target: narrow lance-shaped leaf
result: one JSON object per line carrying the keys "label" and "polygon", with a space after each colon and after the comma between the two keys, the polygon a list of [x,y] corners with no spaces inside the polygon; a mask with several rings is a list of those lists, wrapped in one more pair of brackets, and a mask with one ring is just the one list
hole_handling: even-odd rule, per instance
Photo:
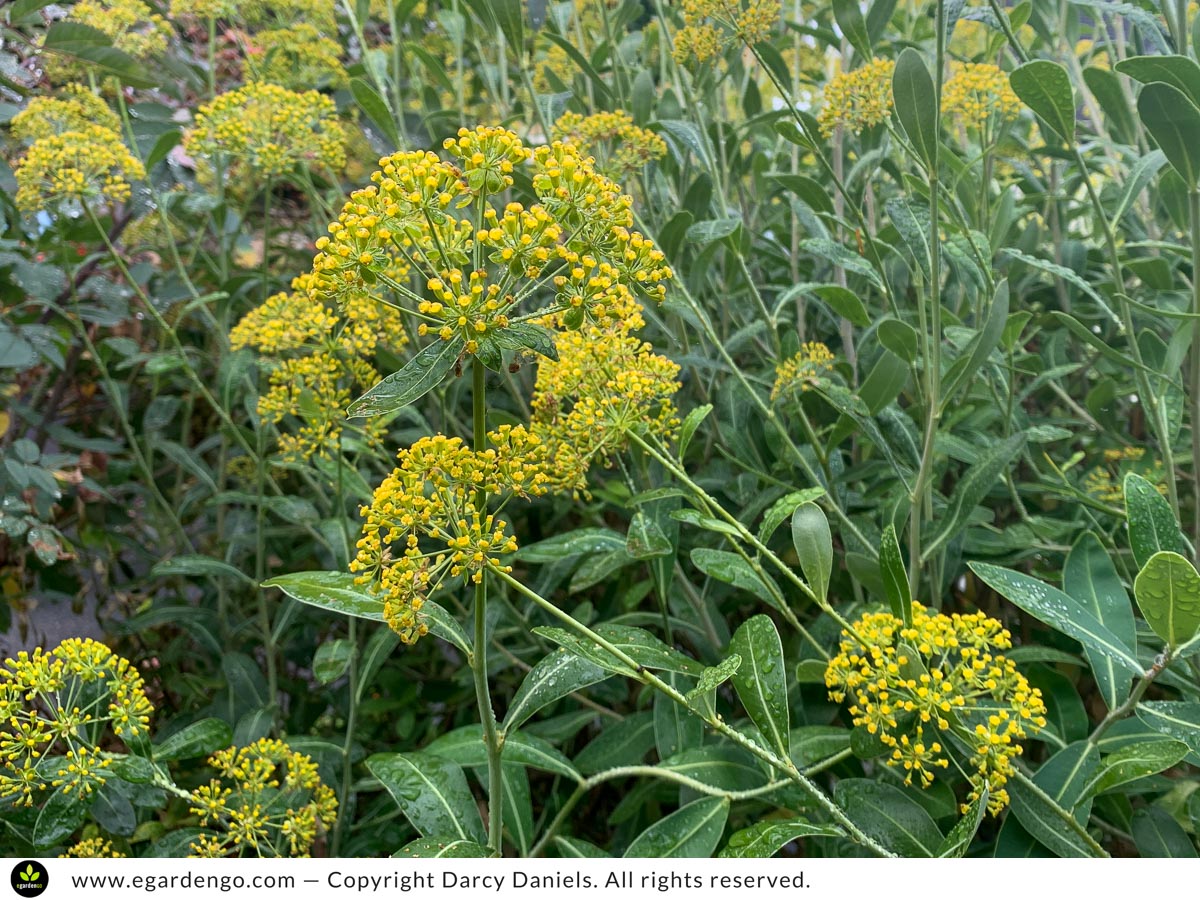
{"label": "narrow lance-shaped leaf", "polygon": [[931,164],[935,158],[938,135],[938,113],[933,80],[919,52],[910,47],[903,50],[897,60],[893,76],[893,93],[897,118],[909,141],[926,164]]}
{"label": "narrow lance-shaped leaf", "polygon": [[732,678],[738,696],[751,719],[767,739],[772,748],[786,758],[789,754],[790,742],[786,674],[781,640],[773,621],[765,615],[757,615],[743,623],[735,633],[730,644],[730,652],[741,657],[742,663]]}
{"label": "narrow lance-shaped leaf", "polygon": [[1200,181],[1200,108],[1175,86],[1156,81],[1143,87],[1138,99],[1138,111],[1142,121],[1173,167],[1189,188],[1195,188]]}
{"label": "narrow lance-shaped leaf", "polygon": [[912,625],[912,600],[906,568],[902,558],[895,527],[889,524],[884,530],[881,540],[879,566],[893,615],[902,620],[907,627]]}
{"label": "narrow lance-shaped leaf", "polygon": [[1171,551],[1183,556],[1188,556],[1188,548],[1170,504],[1148,480],[1134,473],[1129,473],[1124,479],[1123,490],[1130,543],[1137,565],[1142,568],[1156,552]]}
{"label": "narrow lance-shaped leaf", "polygon": [[[1064,592],[1088,610],[1127,647],[1136,647],[1136,629],[1132,605],[1113,563],[1101,542],[1094,534],[1089,532],[1081,536],[1068,554],[1063,573]],[[1085,651],[1102,696],[1111,711],[1128,697],[1130,681],[1126,674],[1116,666],[1112,659],[1085,646]]]}
{"label": "narrow lance-shaped leaf", "polygon": [[951,539],[965,527],[973,510],[995,486],[1010,462],[1023,446],[1026,440],[1025,432],[1020,432],[997,444],[988,451],[967,472],[958,485],[950,501],[944,528],[929,544],[926,552],[931,553]]}
{"label": "narrow lance-shaped leaf", "polygon": [[400,370],[386,377],[353,402],[346,411],[349,417],[367,417],[385,414],[405,407],[419,399],[439,384],[447,373],[451,371],[464,347],[462,337],[455,337],[449,341],[437,340],[425,347]]}

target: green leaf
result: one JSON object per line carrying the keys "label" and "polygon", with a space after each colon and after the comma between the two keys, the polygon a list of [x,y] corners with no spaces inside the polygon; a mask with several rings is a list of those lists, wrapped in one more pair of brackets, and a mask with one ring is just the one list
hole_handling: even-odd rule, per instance
{"label": "green leaf", "polygon": [[444,835],[481,844],[487,842],[480,814],[461,768],[452,762],[428,752],[417,751],[406,753],[387,753],[375,754],[366,760],[367,769],[381,782],[417,831],[426,837]]}
{"label": "green leaf", "polygon": [[916,260],[919,268],[926,281],[930,278],[932,259],[930,243],[930,214],[928,206],[911,201],[906,197],[895,197],[888,200],[885,206],[888,214],[900,235],[902,248],[906,249]]}
{"label": "green leaf", "polygon": [[[669,646],[645,629],[617,624],[607,623],[596,626],[593,631],[629,657],[640,667],[696,676],[704,669],[700,663]],[[637,674],[608,650],[573,632],[550,626],[543,626],[532,629],[538,634],[613,672],[633,676]]]}
{"label": "green leaf", "polygon": [[392,855],[395,857],[414,859],[457,858],[485,858],[493,856],[491,850],[484,845],[451,837],[424,837],[411,842]]}
{"label": "green leaf", "polygon": [[884,530],[880,541],[879,556],[880,573],[883,580],[893,615],[910,627],[912,622],[912,600],[906,568],[902,556],[894,526],[890,523]]}
{"label": "green leaf", "polygon": [[838,782],[834,790],[834,800],[860,829],[888,849],[902,857],[934,857],[945,839],[926,810],[898,788],[886,783],[857,778],[848,778]]}
{"label": "green leaf", "polygon": [[590,556],[625,548],[626,536],[606,528],[582,528],[556,535],[550,538],[523,547],[516,553],[516,558],[532,563],[551,563],[563,559],[585,554]]}
{"label": "green leaf", "polygon": [[151,570],[151,574],[158,577],[181,575],[231,579],[251,586],[255,583],[250,577],[235,567],[219,560],[199,554],[184,554],[157,562]]}
{"label": "green leaf", "polygon": [[741,217],[728,217],[721,219],[697,222],[688,228],[685,236],[687,240],[698,243],[709,243],[729,236],[735,233],[742,224]]}
{"label": "green leaf", "polygon": [[[741,532],[737,527],[720,519],[700,513],[697,509],[686,508],[671,511],[670,515],[672,519],[716,533],[741,537]],[[693,561],[695,562],[695,551],[693,551]],[[698,561],[696,565],[702,565]]]}
{"label": "green leaf", "polygon": [[694,548],[691,553],[691,560],[703,574],[748,592],[775,608],[779,608],[778,587],[773,591],[768,583],[745,559],[733,552],[706,548]]}
{"label": "green leaf", "polygon": [[277,587],[294,600],[339,614],[378,621],[383,621],[383,601],[355,583],[356,576],[348,572],[334,571],[305,571],[275,577],[262,583],[263,588]]}
{"label": "green leaf", "polygon": [[1138,111],[1143,123],[1165,155],[1168,161],[1189,188],[1196,188],[1200,180],[1200,108],[1179,89],[1169,84],[1154,82],[1143,87],[1138,98]]}
{"label": "green leaf", "polygon": [[872,57],[872,40],[861,10],[861,4],[856,0],[833,0],[832,7],[835,19],[839,28],[844,36],[861,56],[864,61],[870,61]]}
{"label": "green leaf", "polygon": [[916,330],[910,325],[897,319],[891,318],[886,318],[878,324],[877,332],[879,343],[896,355],[911,364],[916,360],[918,349],[918,339]]}
{"label": "green leaf", "polygon": [[793,840],[810,837],[841,837],[845,832],[838,826],[814,824],[798,819],[780,822],[772,821],[761,822],[733,833],[725,847],[718,854],[718,858],[771,858]]}
{"label": "green leaf", "polygon": [[145,70],[134,58],[112,46],[112,39],[106,34],[95,28],[81,23],[66,21],[57,21],[48,29],[42,45],[42,49],[64,54],[95,65],[107,73],[115,76],[129,86],[140,88],[154,88],[158,86]]}
{"label": "green leaf", "polygon": [[804,576],[814,592],[821,601],[827,601],[833,565],[833,552],[831,531],[825,514],[815,503],[806,502],[796,508],[791,521],[792,538]]}
{"label": "green leaf", "polygon": [[1187,56],[1167,54],[1163,55],[1140,56],[1128,57],[1117,62],[1114,69],[1145,86],[1156,82],[1169,85],[1184,93],[1195,104],[1200,107],[1200,66],[1194,60]]}
{"label": "green leaf", "polygon": [[707,667],[702,671],[695,687],[685,694],[690,706],[702,715],[709,716],[715,713],[715,691],[738,671],[742,661],[739,655],[733,654],[712,667]]}
{"label": "green leaf", "polygon": [[761,542],[768,541],[781,524],[794,513],[799,506],[805,503],[814,501],[825,495],[826,491],[821,487],[815,487],[789,493],[775,501],[764,514],[759,530],[758,537]]}
{"label": "green leaf", "polygon": [[1200,575],[1187,559],[1175,552],[1161,551],[1151,557],[1136,577],[1134,587],[1135,599],[1147,622],[1156,634],[1165,641],[1169,648],[1175,649],[1186,643],[1200,631]]}
{"label": "green leaf", "polygon": [[465,345],[461,337],[455,337],[449,341],[436,340],[422,349],[399,371],[387,376],[352,403],[347,410],[347,417],[368,417],[386,414],[405,407],[418,400],[439,384],[447,373],[453,369]]}
{"label": "green leaf", "polygon": [[145,168],[148,173],[170,153],[172,149],[182,141],[182,131],[178,129],[172,129],[159,136],[145,160]]}
{"label": "green leaf", "polygon": [[1130,543],[1137,566],[1144,567],[1153,555],[1161,551],[1170,551],[1185,557],[1189,555],[1189,550],[1170,504],[1148,480],[1134,473],[1128,473],[1124,479],[1123,488]]}
{"label": "green leaf", "polygon": [[529,350],[556,362],[559,357],[552,333],[544,327],[528,322],[517,322],[494,332],[496,342],[501,348],[513,350]]}
{"label": "green leaf", "polygon": [[[1055,808],[1065,809],[1069,814],[1074,803],[1060,803],[1031,788],[1019,779],[1009,779],[1006,788],[1010,796],[1010,808],[1023,828],[1034,838],[1060,857],[1069,858],[1094,857],[1095,853],[1063,819]],[[1073,790],[1078,781],[1071,781],[1069,790]],[[1084,748],[1079,752],[1087,752],[1090,748]],[[1042,791],[1047,793],[1046,788],[1042,786]]]}
{"label": "green leaf", "polygon": [[73,795],[55,789],[40,811],[33,828],[32,842],[36,848],[50,847],[62,842],[71,835],[81,826],[88,816],[88,804],[79,800]]}
{"label": "green leaf", "polygon": [[789,714],[785,665],[781,640],[773,621],[765,615],[757,615],[743,623],[735,633],[730,643],[730,653],[741,657],[742,663],[732,678],[735,689],[748,715],[767,740],[771,748],[787,758],[790,751]]}
{"label": "green leaf", "polygon": [[868,327],[871,321],[869,313],[859,296],[847,288],[834,284],[819,284],[810,286],[809,290],[828,305],[833,312],[860,327]]}
{"label": "green leaf", "polygon": [[1121,785],[1161,772],[1179,763],[1189,752],[1188,744],[1172,739],[1164,739],[1146,742],[1139,742],[1125,747],[1104,758],[1099,771],[1088,784],[1085,790],[1085,796],[1096,796]]}
{"label": "green leaf", "polygon": [[[548,742],[543,739],[521,731],[514,731],[506,736],[501,756],[505,763],[527,766],[567,777],[573,781],[581,781],[582,777],[570,760]],[[445,758],[465,768],[486,766],[489,761],[483,739],[483,730],[480,724],[460,727],[437,738],[426,747],[425,751]]]}
{"label": "green leaf", "polygon": [[1136,707],[1136,715],[1143,723],[1158,732],[1183,742],[1195,753],[1200,753],[1200,702],[1158,701],[1143,701]]}
{"label": "green leaf", "polygon": [[625,550],[633,559],[647,559],[673,555],[674,548],[670,540],[653,518],[639,511],[631,518]]}
{"label": "green leaf", "polygon": [[959,482],[950,500],[945,518],[946,524],[940,534],[930,542],[927,552],[931,552],[956,536],[968,523],[975,508],[997,484],[1011,461],[1026,443],[1026,433],[1020,432],[996,444],[980,457],[979,461],[971,467]]}
{"label": "green leaf", "polygon": [[942,411],[948,409],[955,393],[962,387],[966,387],[1000,342],[1008,320],[1010,304],[1010,295],[1007,279],[1002,279],[997,285],[982,328],[972,341],[967,352],[960,356],[947,374],[943,387]]}
{"label": "green leaf", "polygon": [[508,709],[504,722],[505,733],[512,733],[526,720],[540,709],[577,690],[608,678],[611,672],[576,654],[560,649],[542,658],[524,678]]}
{"label": "green leaf", "polygon": [[1196,858],[1198,854],[1189,836],[1174,818],[1165,809],[1151,806],[1137,810],[1132,817],[1131,830],[1140,855],[1144,858]]}
{"label": "green leaf", "polygon": [[[1068,555],[1064,566],[1063,585],[1065,593],[1082,605],[1126,647],[1136,647],[1136,628],[1130,600],[1111,560],[1100,540],[1089,531],[1078,539]],[[1085,647],[1085,652],[1101,693],[1109,709],[1115,709],[1129,695],[1130,680],[1115,664],[1111,658]]]}
{"label": "green leaf", "polygon": [[713,410],[713,404],[706,404],[690,411],[681,424],[678,449],[678,457],[682,459],[698,427]]}
{"label": "green leaf", "polygon": [[987,785],[981,788],[980,794],[970,804],[966,812],[953,827],[939,847],[936,856],[940,858],[961,858],[965,855],[980,825],[987,810],[988,794]]}
{"label": "green leaf", "polygon": [[557,835],[554,838],[554,843],[563,858],[608,858],[612,855],[594,844],[582,839]]}
{"label": "green leaf", "polygon": [[928,69],[919,52],[909,46],[899,54],[893,76],[893,94],[897,118],[907,138],[926,165],[932,165],[936,155],[939,119],[934,84]]}
{"label": "green leaf", "polygon": [[972,562],[968,565],[980,579],[1019,608],[1053,628],[1077,640],[1083,645],[1112,660],[1127,677],[1141,677],[1145,670],[1136,657],[1134,649],[1127,646],[1088,611],[1070,597],[1052,586],[1019,572],[984,563]]}
{"label": "green leaf", "polygon": [[1012,89],[1023,102],[1060,138],[1069,144],[1075,141],[1075,101],[1070,78],[1065,68],[1057,62],[1039,59],[1025,63],[1012,71],[1009,78]]}
{"label": "green leaf", "polygon": [[312,668],[314,676],[320,684],[329,684],[344,674],[348,668],[355,652],[355,643],[346,639],[337,639],[323,643],[319,646],[314,656]]}
{"label": "green leaf", "polygon": [[231,746],[233,742],[233,734],[229,724],[222,720],[214,718],[208,718],[193,723],[174,733],[153,748],[153,757],[158,763],[207,756]]}
{"label": "green leaf", "polygon": [[625,858],[703,858],[711,856],[722,836],[729,811],[729,799],[722,797],[705,797],[684,806],[652,825],[636,837],[623,854]]}

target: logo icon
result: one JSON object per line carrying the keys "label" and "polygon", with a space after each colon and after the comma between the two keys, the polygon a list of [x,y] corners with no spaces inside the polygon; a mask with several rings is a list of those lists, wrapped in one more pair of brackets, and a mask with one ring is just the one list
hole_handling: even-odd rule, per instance
{"label": "logo icon", "polygon": [[43,865],[37,861],[29,860],[19,861],[12,871],[10,880],[14,893],[23,898],[34,898],[40,896],[46,889],[48,885],[48,876]]}

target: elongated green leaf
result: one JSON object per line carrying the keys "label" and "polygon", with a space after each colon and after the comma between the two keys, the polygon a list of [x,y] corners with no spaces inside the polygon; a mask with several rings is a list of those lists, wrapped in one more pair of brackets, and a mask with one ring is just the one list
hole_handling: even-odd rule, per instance
{"label": "elongated green leaf", "polygon": [[626,551],[633,559],[648,559],[673,555],[674,548],[670,540],[657,523],[648,515],[639,511],[631,519],[627,536]]}
{"label": "elongated green leaf", "polygon": [[1015,605],[1049,626],[1077,640],[1083,645],[1112,660],[1129,677],[1139,677],[1145,673],[1132,648],[1127,646],[1088,611],[1061,591],[1045,583],[1019,572],[984,563],[973,562],[968,565],[980,579]]}
{"label": "elongated green leaf", "polygon": [[841,32],[866,62],[872,58],[872,41],[858,0],[833,0],[832,7],[835,19]]}
{"label": "elongated green leaf", "polygon": [[1163,551],[1154,554],[1136,577],[1134,587],[1135,599],[1147,622],[1158,636],[1173,650],[1186,643],[1200,631],[1200,575],[1187,559],[1175,552]]}
{"label": "elongated green leaf", "polygon": [[897,119],[909,141],[925,163],[929,166],[935,158],[939,119],[933,80],[919,52],[909,46],[903,50],[897,60],[893,76],[893,94]]}
{"label": "elongated green leaf", "polygon": [[156,761],[163,762],[206,756],[229,747],[233,742],[233,734],[229,724],[220,719],[208,718],[193,723],[168,737],[153,748],[153,756]]}
{"label": "elongated green leaf", "polygon": [[[667,645],[650,632],[636,627],[612,624],[603,624],[593,628],[596,633],[643,668],[668,671],[689,675],[699,675],[703,668],[701,664]],[[631,677],[636,676],[636,671],[611,653],[608,649],[565,629],[549,626],[539,626],[534,632],[609,671]]]}
{"label": "elongated green leaf", "polygon": [[1011,810],[1025,830],[1033,837],[1057,855],[1066,858],[1084,858],[1096,856],[1095,852],[1064,821],[1061,815],[1055,811],[1056,807],[1065,808],[1035,791],[1018,779],[1012,779],[1006,786],[1009,793]]}
{"label": "elongated green leaf", "polygon": [[853,778],[840,780],[834,789],[834,800],[861,830],[901,857],[931,857],[936,855],[944,840],[943,836],[927,811],[899,789],[889,784],[864,779]]}
{"label": "elongated green leaf", "polygon": [[1174,54],[1128,57],[1117,62],[1115,66],[1116,70],[1145,85],[1157,82],[1169,85],[1181,91],[1196,105],[1200,107],[1200,66],[1190,57]]}
{"label": "elongated green leaf", "polygon": [[911,364],[915,361],[918,350],[918,339],[916,331],[911,325],[894,318],[887,318],[880,322],[877,331],[879,341],[882,345],[893,353]]}
{"label": "elongated green leaf", "polygon": [[384,786],[416,830],[427,837],[444,835],[481,844],[486,843],[486,837],[478,809],[461,768],[451,761],[427,752],[418,751],[408,753],[376,754],[366,760],[366,767]]}
{"label": "elongated green leaf", "polygon": [[219,578],[226,578],[253,586],[253,579],[235,567],[217,559],[198,554],[184,554],[160,561],[153,566],[151,574],[159,577],[179,575]]}
{"label": "elongated green leaf", "polygon": [[1123,748],[1105,757],[1098,772],[1086,786],[1085,795],[1096,796],[1121,785],[1161,772],[1180,762],[1189,752],[1188,745],[1178,740],[1164,739],[1146,742],[1139,742]]}
{"label": "elongated green leaf", "polygon": [[758,535],[760,541],[767,542],[780,525],[793,514],[797,507],[804,503],[815,501],[825,494],[824,488],[816,487],[799,491],[791,492],[773,503],[764,514]]}
{"label": "elongated green leaf", "polygon": [[599,847],[583,839],[556,835],[553,842],[563,858],[610,858],[611,854]]}
{"label": "elongated green leaf", "polygon": [[624,858],[699,858],[711,856],[721,838],[728,815],[729,801],[723,797],[705,797],[684,806],[652,825],[636,837],[624,854]]}
{"label": "elongated green leaf", "polygon": [[790,752],[789,715],[786,676],[782,644],[774,622],[765,615],[758,615],[744,622],[735,633],[730,643],[730,652],[741,657],[742,663],[732,677],[738,696],[751,719],[767,739],[771,747],[786,758]]}
{"label": "elongated green leaf", "polygon": [[72,795],[56,789],[42,807],[34,825],[32,840],[35,847],[49,847],[62,842],[78,829],[88,816],[88,805]]}
{"label": "elongated green leaf", "polygon": [[914,203],[906,197],[896,197],[887,201],[886,209],[901,238],[901,246],[916,259],[918,266],[926,281],[930,278],[932,254],[930,243],[930,215],[927,205]]}
{"label": "elongated green leaf", "polygon": [[1200,702],[1158,701],[1141,702],[1136,709],[1137,717],[1146,725],[1158,732],[1169,736],[1187,744],[1192,752],[1200,753]]}
{"label": "elongated green leaf", "polygon": [[395,149],[403,146],[393,115],[383,97],[364,78],[353,78],[350,82],[350,91],[355,101],[370,122],[375,125]]}
{"label": "elongated green leaf", "polygon": [[885,528],[881,538],[879,567],[893,615],[902,620],[905,624],[910,626],[912,622],[912,600],[906,568],[904,564],[894,526],[890,524]]}
{"label": "elongated green leaf", "polygon": [[828,521],[823,511],[815,503],[807,502],[797,507],[792,517],[791,528],[793,543],[797,553],[802,571],[811,588],[821,601],[827,601],[833,563],[832,538]]}
{"label": "elongated green leaf", "polygon": [[717,855],[721,858],[771,858],[793,840],[810,837],[841,837],[844,833],[840,826],[816,825],[803,820],[790,820],[782,822],[766,821],[740,830],[731,835],[727,844]]}
{"label": "elongated green leaf", "polygon": [[1168,161],[1189,188],[1195,188],[1200,181],[1200,108],[1184,93],[1174,86],[1159,81],[1143,87],[1138,98],[1138,111],[1143,123],[1160,147]]}
{"label": "elongated green leaf", "polygon": [[620,549],[626,545],[626,536],[605,528],[583,528],[556,535],[539,542],[522,547],[517,553],[516,558],[532,563],[548,563],[578,555],[593,555]]}
{"label": "elongated green leaf", "polygon": [[947,409],[958,390],[968,385],[999,343],[1008,320],[1010,304],[1007,279],[1002,279],[997,285],[982,328],[973,340],[968,350],[952,367],[944,382],[942,409]]}
{"label": "elongated green leaf", "polygon": [[[1130,600],[1111,560],[1100,540],[1089,531],[1079,538],[1068,555],[1064,568],[1063,585],[1065,593],[1089,611],[1127,647],[1136,647],[1136,627]],[[1120,705],[1129,694],[1130,679],[1116,665],[1111,658],[1085,647],[1085,652],[1101,693],[1110,711]]]}
{"label": "elongated green leaf", "polygon": [[680,427],[680,432],[678,454],[682,460],[698,427],[711,412],[713,408],[712,404],[706,404],[692,410],[684,419]]}
{"label": "elongated green leaf", "polygon": [[713,667],[707,667],[702,671],[695,687],[687,692],[686,696],[691,706],[704,712],[714,712],[713,699],[715,692],[723,683],[731,678],[741,666],[741,656],[733,654]]}
{"label": "elongated green leaf", "polygon": [[511,733],[538,710],[575,691],[609,677],[610,673],[593,662],[563,649],[551,653],[538,662],[522,682],[508,710],[504,723],[506,732]]}
{"label": "elongated green leaf", "polygon": [[583,774],[592,775],[606,769],[639,764],[655,745],[655,732],[652,712],[635,712],[620,721],[610,724],[575,756],[574,765]]}
{"label": "elongated green leaf", "polygon": [[1153,806],[1138,809],[1132,819],[1131,830],[1140,855],[1144,858],[1196,858],[1198,854],[1192,841],[1182,827],[1166,810]]}
{"label": "elongated green leaf", "polygon": [[42,44],[42,49],[67,55],[96,66],[105,74],[113,75],[131,87],[152,88],[157,86],[141,64],[128,54],[112,46],[112,38],[100,30],[79,22],[59,21],[51,25]]}
{"label": "elongated green leaf", "polygon": [[479,843],[446,836],[424,837],[411,842],[393,854],[393,857],[412,859],[460,858],[486,858],[492,855],[489,848]]}
{"label": "elongated green leaf", "polygon": [[773,591],[771,585],[742,558],[733,552],[706,548],[694,548],[691,554],[692,561],[700,571],[712,578],[731,584],[752,594],[777,609],[779,605],[777,586]]}
{"label": "elongated green leaf", "polygon": [[974,509],[996,485],[1011,461],[1023,447],[1027,437],[1024,432],[1019,432],[998,443],[981,456],[978,462],[969,469],[958,485],[950,500],[945,518],[947,524],[929,546],[929,552],[941,546],[965,528]]}
{"label": "elongated green leaf", "polygon": [[354,643],[346,639],[337,639],[321,644],[318,648],[313,660],[313,675],[320,684],[328,684],[342,676],[349,666],[355,650]]}
{"label": "elongated green leaf", "polygon": [[1075,101],[1069,75],[1061,64],[1048,60],[1033,60],[1018,67],[1009,76],[1011,87],[1020,99],[1060,138],[1072,144],[1075,138]]}
{"label": "elongated green leaf", "polygon": [[1162,551],[1170,551],[1185,557],[1190,553],[1170,504],[1149,481],[1135,473],[1128,473],[1124,479],[1123,488],[1130,543],[1138,567],[1144,567],[1155,553]]}
{"label": "elongated green leaf", "polygon": [[947,835],[936,855],[940,858],[959,858],[965,856],[987,810],[988,790],[985,784],[978,795],[969,805],[967,810]]}
{"label": "elongated green leaf", "polygon": [[353,402],[347,409],[347,417],[368,417],[386,414],[407,406],[419,399],[439,384],[448,372],[452,370],[465,345],[459,336],[447,341],[437,340],[425,347],[400,370],[386,377]]}

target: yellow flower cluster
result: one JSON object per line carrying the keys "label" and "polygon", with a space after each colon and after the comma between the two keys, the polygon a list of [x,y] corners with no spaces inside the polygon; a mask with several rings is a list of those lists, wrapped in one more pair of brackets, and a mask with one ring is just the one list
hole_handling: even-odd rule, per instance
{"label": "yellow flower cluster", "polygon": [[236,13],[247,26],[260,27],[267,25],[285,26],[302,22],[311,24],[325,34],[336,35],[337,31],[336,16],[339,4],[338,0],[248,0],[237,5]]}
{"label": "yellow flower cluster", "polygon": [[1017,119],[1021,109],[1020,100],[1012,89],[1007,74],[994,64],[963,63],[946,83],[943,90],[942,107],[946,115],[955,117],[966,127],[983,127],[995,118],[1002,121]]}
{"label": "yellow flower cluster", "polygon": [[[566,49],[559,44],[544,39],[540,43],[542,49],[535,64],[533,77],[535,92],[542,94],[553,94],[565,88],[570,89],[577,70],[576,64]],[[585,42],[590,39],[599,40],[606,34],[605,23],[600,4],[595,0],[574,0],[564,36],[577,49],[587,57],[590,49]],[[603,0],[613,7],[612,0]]]}
{"label": "yellow flower cluster", "polygon": [[778,364],[776,368],[776,379],[772,389],[771,397],[773,401],[798,389],[803,392],[809,390],[823,378],[833,371],[835,356],[823,342],[805,342],[796,355]]}
{"label": "yellow flower cluster", "polygon": [[504,426],[488,435],[489,448],[477,451],[469,448],[458,438],[439,435],[423,438],[398,454],[399,466],[377,487],[371,504],[360,509],[366,521],[350,569],[357,574],[356,582],[383,596],[385,621],[408,644],[414,643],[429,630],[419,614],[426,599],[449,579],[461,577],[479,583],[487,566],[501,566],[501,556],[517,549],[516,539],[506,533],[507,523],[486,511],[478,502],[489,495],[529,497],[544,493],[543,448],[538,438],[522,426]]}
{"label": "yellow flower cluster", "polygon": [[609,177],[620,178],[638,171],[650,161],[663,158],[667,151],[666,143],[659,135],[634,125],[632,117],[628,113],[619,110],[612,112],[602,112],[587,116],[571,112],[564,113],[554,124],[554,137],[579,145],[587,152],[598,156],[605,155],[600,167]]}
{"label": "yellow flower cluster", "polygon": [[301,22],[290,27],[261,31],[253,36],[246,65],[252,76],[249,80],[273,84],[294,90],[319,87],[336,88],[345,87],[348,83],[348,75],[341,61],[342,48],[338,42],[324,35],[311,24]]}
{"label": "yellow flower cluster", "polygon": [[856,133],[889,120],[893,108],[892,79],[895,67],[894,61],[878,58],[854,71],[837,73],[825,88],[824,103],[817,117],[823,135],[830,138],[839,125]]}
{"label": "yellow flower cluster", "polygon": [[1155,460],[1148,465],[1142,464],[1146,448],[1132,446],[1118,449],[1105,449],[1102,454],[1105,465],[1095,467],[1084,477],[1083,490],[1101,500],[1110,503],[1124,503],[1123,487],[1124,475],[1129,472],[1135,472],[1150,481],[1162,495],[1167,495],[1163,465],[1160,460]]}
{"label": "yellow flower cluster", "polygon": [[[403,307],[420,320],[419,334],[435,334],[444,341],[460,339],[467,354],[478,354],[485,343],[498,355],[495,333],[507,328],[519,303],[553,289],[553,301],[545,311],[562,311],[570,328],[608,315],[616,300],[636,289],[659,301],[671,272],[661,252],[639,233],[632,231],[631,199],[573,146],[557,142],[530,152],[515,134],[498,128],[463,129],[443,146],[454,162],[428,151],[406,151],[383,158],[370,186],[354,192],[337,219],[317,242],[312,279],[314,295],[340,300],[385,288],[396,293]],[[514,202],[499,206],[490,200],[511,185],[518,167],[528,167],[539,202],[527,207]],[[399,260],[410,265],[421,278],[425,292],[419,294],[390,274]]]}
{"label": "yellow flower cluster", "polygon": [[611,465],[612,458],[627,447],[629,431],[651,434],[670,441],[680,423],[672,397],[679,390],[679,365],[653,351],[652,346],[629,333],[628,325],[641,322],[628,315],[608,328],[590,325],[578,331],[560,332],[554,337],[559,359],[540,361],[532,403],[533,415],[531,427],[547,448],[546,485],[550,490],[586,494],[586,474],[593,461]]}
{"label": "yellow flower cluster", "polygon": [[[145,60],[161,55],[166,49],[172,28],[165,18],[153,12],[150,6],[141,0],[81,0],[70,7],[67,21],[82,24],[98,30],[110,38],[114,48],[138,60]],[[48,57],[48,72],[55,81],[66,82],[84,79],[87,64],[73,58]]]}
{"label": "yellow flower cluster", "polygon": [[61,854],[59,858],[126,858],[126,854],[114,849],[110,841],[97,837],[81,840]]}
{"label": "yellow flower cluster", "polygon": [[848,701],[854,725],[865,729],[892,750],[887,764],[904,769],[906,783],[929,787],[937,770],[950,768],[953,749],[961,748],[967,755],[972,789],[967,799],[975,800],[986,785],[989,811],[996,816],[1009,802],[1005,785],[1013,770],[1012,760],[1023,751],[1017,742],[1045,726],[1045,707],[1039,690],[1031,687],[1012,661],[995,651],[1011,648],[1011,637],[999,622],[980,613],[944,615],[914,604],[911,628],[888,612],[866,613],[852,625],[852,633],[843,632],[838,654],[828,663],[825,680],[831,698],[837,702]]}
{"label": "yellow flower cluster", "polygon": [[239,5],[238,0],[171,0],[170,7],[170,16],[173,21],[185,17],[189,17],[201,20],[216,19],[228,19],[235,16]]}
{"label": "yellow flower cluster", "polygon": [[[345,165],[345,133],[336,119],[336,107],[330,98],[314,90],[298,93],[273,84],[255,83],[217,96],[212,102],[199,108],[193,127],[185,135],[184,147],[189,154],[210,161],[219,155],[223,158],[230,180],[236,182],[285,177],[300,167],[338,171]],[[210,181],[213,177],[210,170],[202,170],[200,175]]]}
{"label": "yellow flower cluster", "polygon": [[98,746],[108,727],[124,742],[146,740],[152,707],[146,696],[142,678],[128,660],[118,656],[101,643],[90,639],[67,639],[49,653],[38,647],[32,654],[23,651],[0,667],[0,799],[10,799],[17,805],[32,806],[35,794],[50,787],[86,800],[105,781],[110,759]]}
{"label": "yellow flower cluster", "polygon": [[[380,348],[398,352],[409,342],[400,318],[367,294],[351,297],[336,311],[309,291],[312,276],[303,276],[293,281],[293,292],[273,295],[245,316],[230,332],[231,348],[251,347],[268,357],[268,391],[259,398],[258,413],[275,424],[294,416],[298,427],[279,436],[280,453],[287,462],[317,457],[328,458],[340,448],[347,406],[355,395],[379,380],[379,374],[369,361]],[[376,443],[382,436],[377,422],[369,421],[363,431],[368,443]]]}
{"label": "yellow flower cluster", "polygon": [[684,25],[675,35],[673,54],[678,63],[685,64],[693,60],[702,63],[717,55],[728,45],[736,40],[752,46],[768,39],[777,28],[780,20],[781,5],[779,0],[683,0],[679,5]]}
{"label": "yellow flower cluster", "polygon": [[102,125],[91,125],[78,130],[54,134],[35,141],[24,156],[14,173],[18,188],[15,200],[18,208],[30,214],[43,210],[51,210],[65,203],[74,208],[128,200],[131,194],[131,182],[145,177],[144,167],[128,150],[116,132]]}
{"label": "yellow flower cluster", "polygon": [[119,132],[121,125],[120,120],[103,99],[94,93],[85,84],[73,83],[67,85],[58,96],[34,97],[11,121],[10,125],[13,135],[18,139],[30,143],[66,132],[83,131],[93,125],[103,126],[115,133]]}
{"label": "yellow flower cluster", "polygon": [[318,834],[331,828],[337,819],[337,801],[333,790],[321,782],[316,763],[308,756],[291,750],[283,741],[264,738],[244,748],[231,747],[215,754],[207,760],[219,775],[192,792],[190,811],[208,831],[191,844],[192,857],[213,857],[251,855],[262,857],[307,857]]}

